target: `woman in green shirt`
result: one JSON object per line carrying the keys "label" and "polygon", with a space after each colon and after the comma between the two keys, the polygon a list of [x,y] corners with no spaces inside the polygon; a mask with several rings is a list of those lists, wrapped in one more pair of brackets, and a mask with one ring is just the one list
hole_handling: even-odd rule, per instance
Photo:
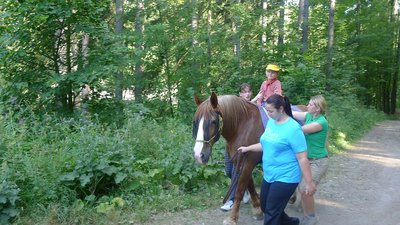
{"label": "woman in green shirt", "polygon": [[[328,151],[327,147],[328,129],[328,123],[324,115],[326,111],[327,103],[322,95],[312,96],[307,106],[307,112],[293,112],[294,118],[299,121],[304,122],[302,129],[305,135],[307,146],[308,154],[307,154],[310,164],[312,177],[315,184],[317,185],[327,170],[328,166]],[[318,222],[318,218],[315,214],[315,203],[313,195],[304,195],[304,184],[303,180],[298,187],[302,197],[302,207],[304,216],[300,222],[300,225],[313,225]]]}

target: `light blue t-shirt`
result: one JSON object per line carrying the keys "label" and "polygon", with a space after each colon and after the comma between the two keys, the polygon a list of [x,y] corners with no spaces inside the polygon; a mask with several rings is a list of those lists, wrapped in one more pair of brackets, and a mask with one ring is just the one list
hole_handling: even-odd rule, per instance
{"label": "light blue t-shirt", "polygon": [[260,142],[262,146],[263,152],[262,160],[263,164],[264,178],[267,182],[271,183],[277,181],[288,183],[299,183],[301,180],[301,170],[296,157],[296,153],[306,151],[307,147],[306,141],[301,127],[293,118],[289,117],[287,121],[282,124],[277,124],[276,121],[270,118],[264,133],[260,138]]}

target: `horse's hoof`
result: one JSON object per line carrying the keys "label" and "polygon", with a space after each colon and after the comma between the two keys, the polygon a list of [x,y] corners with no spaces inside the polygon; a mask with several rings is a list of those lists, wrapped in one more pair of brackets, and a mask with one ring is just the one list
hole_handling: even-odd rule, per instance
{"label": "horse's hoof", "polygon": [[223,225],[237,225],[237,223],[229,217],[227,218],[223,221]]}
{"label": "horse's hoof", "polygon": [[259,207],[257,208],[253,208],[252,210],[253,218],[256,220],[263,220],[264,216],[263,213]]}

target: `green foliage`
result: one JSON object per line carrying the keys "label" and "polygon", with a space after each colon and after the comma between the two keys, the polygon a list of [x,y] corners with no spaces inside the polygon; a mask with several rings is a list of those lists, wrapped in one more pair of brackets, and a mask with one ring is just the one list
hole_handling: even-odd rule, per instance
{"label": "green foliage", "polygon": [[8,224],[17,217],[18,217],[20,213],[20,209],[17,205],[17,201],[20,199],[19,194],[20,190],[16,184],[9,179],[7,172],[8,174],[8,167],[5,161],[2,165],[0,176],[1,181],[0,186],[0,224],[4,224],[4,225]]}
{"label": "green foliage", "polygon": [[107,213],[116,209],[117,208],[121,208],[125,205],[125,201],[121,198],[119,197],[115,197],[117,198],[114,198],[110,201],[103,202],[99,204],[96,208],[96,211],[99,213]]}
{"label": "green foliage", "polygon": [[[72,218],[80,215],[79,220],[86,221],[80,210],[91,211],[90,215],[94,217],[98,213],[106,217],[121,218],[120,210],[124,210],[111,201],[119,195],[128,206],[143,213],[135,213],[136,219],[144,220],[156,210],[178,210],[186,208],[198,207],[194,196],[205,192],[207,197],[214,196],[210,190],[219,189],[218,196],[222,197],[229,183],[223,172],[223,162],[224,140],[219,141],[213,148],[213,160],[206,166],[198,166],[193,158],[193,144],[190,125],[176,118],[165,118],[159,121],[152,119],[146,108],[136,104],[124,106],[123,122],[119,128],[111,123],[103,124],[97,120],[80,121],[73,119],[61,119],[51,115],[38,116],[34,114],[24,113],[24,118],[22,122],[17,114],[5,114],[0,121],[1,158],[9,164],[9,176],[19,187],[20,204],[24,207],[26,216],[45,215],[59,223],[71,224]],[[378,120],[385,117],[371,109],[365,109],[357,101],[333,96],[326,96],[329,104],[328,118],[331,131],[330,135],[331,151],[338,152],[361,135]],[[59,205],[52,209],[55,204]]]}
{"label": "green foliage", "polygon": [[312,66],[306,65],[302,63],[297,64],[299,65],[287,67],[280,77],[285,95],[287,95],[294,104],[306,104],[311,96],[320,94],[324,94],[325,90],[325,85],[326,81],[325,77],[321,71],[317,69]]}
{"label": "green foliage", "polygon": [[[294,104],[305,104],[312,95],[323,94],[330,104],[328,115],[332,152],[341,151],[345,146],[358,138],[376,122],[387,117],[369,107],[387,108],[388,91],[398,84],[393,84],[395,71],[399,69],[395,58],[399,21],[393,16],[390,1],[343,1],[337,4],[335,15],[335,31],[332,79],[326,80],[326,66],[328,3],[324,1],[312,1],[310,10],[308,51],[300,55],[300,37],[297,5],[289,4],[286,8],[284,44],[277,47],[279,2],[271,2],[265,12],[257,2],[195,1],[145,1],[143,19],[144,34],[138,34],[134,28],[138,9],[134,1],[124,1],[124,32],[118,35],[114,34],[115,21],[114,6],[107,0],[93,1],[73,0],[67,1],[21,1],[3,0],[0,9],[0,93],[1,105],[0,130],[0,161],[8,165],[7,178],[3,186],[20,199],[12,207],[25,209],[23,218],[18,218],[21,224],[128,224],[132,218],[115,219],[121,209],[144,220],[158,210],[178,210],[191,207],[206,207],[210,200],[223,194],[228,182],[222,173],[223,141],[214,146],[213,161],[206,167],[195,164],[192,155],[191,120],[196,107],[193,100],[194,93],[204,98],[214,91],[220,94],[237,94],[239,83],[251,83],[255,94],[265,77],[265,64],[272,62],[280,64],[284,69],[280,76],[284,92]],[[117,70],[123,74],[123,88],[133,90],[140,86],[143,95],[141,104],[114,100]],[[87,113],[78,102],[80,91],[83,84],[91,87],[90,96],[80,102],[88,105]],[[136,67],[138,62],[142,63],[143,73],[139,81]],[[130,207],[122,207],[114,200],[118,195]],[[268,27],[264,29],[259,22],[262,15],[266,16]],[[85,37],[89,37],[88,51],[84,51],[82,42]],[[192,18],[198,18],[196,29],[190,26]],[[233,45],[239,43],[241,51],[232,51]],[[263,34],[267,36],[262,46],[260,41]],[[144,49],[136,47],[144,42]],[[36,218],[44,214],[49,218]],[[196,195],[205,192],[203,197]]]}
{"label": "green foliage", "polygon": [[104,124],[116,124],[120,126],[124,121],[124,116],[123,112],[125,105],[122,101],[112,98],[95,98],[87,101],[88,107],[89,115],[93,115],[93,117],[101,123]]}
{"label": "green foliage", "polygon": [[130,165],[124,165],[124,156],[118,150],[114,151],[109,151],[101,155],[98,150],[101,146],[93,146],[94,151],[88,151],[83,154],[77,162],[72,172],[67,173],[60,178],[61,182],[77,191],[79,197],[84,198],[89,201],[92,199],[92,196],[99,196],[110,193],[115,188],[127,177],[126,169]]}
{"label": "green foliage", "polygon": [[381,112],[379,112],[372,108],[367,108],[363,106],[354,98],[334,97],[328,96],[329,108],[328,107],[327,117],[330,129],[329,141],[331,148],[331,152],[334,153],[341,151],[349,144],[355,141],[368,131],[377,122],[378,122],[389,118]]}
{"label": "green foliage", "polygon": [[[191,128],[177,119],[168,119],[160,122],[144,117],[140,107],[126,107],[125,116],[125,123],[119,128],[111,125],[105,126],[98,122],[78,121],[71,119],[59,119],[50,115],[46,115],[41,118],[33,114],[24,114],[26,119],[22,122],[13,114],[8,114],[6,120],[1,121],[3,149],[2,159],[10,165],[10,177],[17,183],[21,190],[20,194],[21,202],[27,213],[38,210],[33,206],[38,205],[46,206],[55,202],[64,205],[69,205],[78,198],[95,205],[105,196],[125,195],[130,206],[146,196],[152,196],[148,201],[154,201],[160,196],[174,197],[169,192],[179,195],[200,191],[205,182],[220,180],[223,176],[221,164],[212,163],[206,167],[198,166],[193,159],[192,152],[193,143],[191,135]],[[214,149],[214,156],[220,159],[216,162],[221,162],[223,157],[221,153],[223,149],[222,143]],[[132,108],[136,113],[128,111]],[[73,213],[68,211],[63,213]]]}

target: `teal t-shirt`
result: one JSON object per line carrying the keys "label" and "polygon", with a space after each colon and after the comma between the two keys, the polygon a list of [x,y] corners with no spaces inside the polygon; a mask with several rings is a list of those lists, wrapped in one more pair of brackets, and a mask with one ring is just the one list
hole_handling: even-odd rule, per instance
{"label": "teal t-shirt", "polygon": [[270,183],[277,181],[288,183],[299,183],[301,180],[301,170],[296,157],[296,153],[306,151],[307,147],[306,140],[300,125],[295,120],[290,117],[287,121],[282,124],[277,124],[275,120],[269,119],[264,133],[260,138],[260,142],[262,146],[263,152],[262,158],[264,175],[263,176],[266,181]]}
{"label": "teal t-shirt", "polygon": [[308,113],[307,112],[305,120],[305,124],[309,124],[315,122],[319,123],[322,127],[322,130],[318,132],[312,133],[307,134],[305,135],[307,143],[308,157],[311,158],[320,158],[325,157],[329,154],[326,148],[326,143],[328,132],[328,123],[326,119],[323,115],[320,115],[314,118],[312,114]]}

